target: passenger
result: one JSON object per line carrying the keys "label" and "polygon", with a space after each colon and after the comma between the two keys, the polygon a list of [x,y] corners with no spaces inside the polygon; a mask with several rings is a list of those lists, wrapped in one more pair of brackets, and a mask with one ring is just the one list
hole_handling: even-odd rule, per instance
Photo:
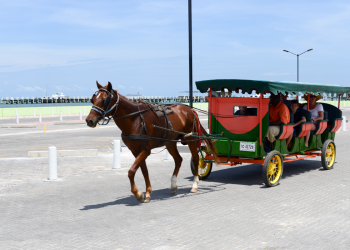
{"label": "passenger", "polygon": [[[288,146],[291,141],[293,136],[296,136],[296,132],[295,127],[299,125],[303,122],[306,122],[306,118],[302,115],[302,113],[299,109],[299,104],[298,100],[292,100],[290,103],[291,114],[292,113],[294,117],[294,120],[292,121],[290,121],[294,123],[293,128],[293,132],[287,140],[286,142],[287,146]],[[308,146],[307,142],[305,142],[305,146]]]}
{"label": "passenger", "polygon": [[264,145],[267,149],[267,153],[268,152],[272,150],[272,143],[276,140],[275,137],[276,136],[280,133],[280,125],[282,124],[286,124],[290,122],[290,115],[288,107],[280,101],[280,97],[281,96],[272,94],[270,98],[269,117],[269,126],[267,134],[267,140],[266,137],[264,141]]}
{"label": "passenger", "polygon": [[[308,95],[310,96],[309,101],[309,112],[311,112],[311,120],[312,124],[311,127],[311,131],[315,131],[317,126],[317,121],[323,120],[324,118],[324,112],[323,105],[315,102],[322,98],[322,97],[320,94],[316,96],[312,92]],[[306,134],[305,143],[306,147],[308,147],[308,142],[310,137],[310,133],[309,132],[307,136]],[[306,100],[308,100],[307,95],[306,93],[304,96],[305,101]],[[307,110],[307,104],[305,104],[303,108],[305,110]]]}
{"label": "passenger", "polygon": [[239,110],[237,110],[234,114],[234,115],[245,116],[250,116],[252,115],[248,109],[247,111],[247,106],[239,106]]}
{"label": "passenger", "polygon": [[291,101],[289,100],[287,100],[288,95],[288,91],[287,93],[286,91],[287,94],[285,95],[284,96],[281,92],[280,97],[281,102],[285,104],[289,109],[290,107]]}

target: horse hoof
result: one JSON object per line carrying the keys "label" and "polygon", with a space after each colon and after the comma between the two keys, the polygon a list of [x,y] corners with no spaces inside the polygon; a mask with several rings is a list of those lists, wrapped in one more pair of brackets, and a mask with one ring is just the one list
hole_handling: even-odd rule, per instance
{"label": "horse hoof", "polygon": [[199,188],[192,188],[190,192],[193,193],[197,193],[198,189]]}
{"label": "horse hoof", "polygon": [[144,203],[149,203],[151,199],[150,195],[148,198],[147,196],[143,202]]}
{"label": "horse hoof", "polygon": [[144,200],[144,195],[142,192],[141,195],[137,200],[138,202],[143,203],[145,199]]}
{"label": "horse hoof", "polygon": [[171,191],[172,194],[176,194],[177,190],[178,192],[178,187],[176,185],[176,188],[172,188]]}

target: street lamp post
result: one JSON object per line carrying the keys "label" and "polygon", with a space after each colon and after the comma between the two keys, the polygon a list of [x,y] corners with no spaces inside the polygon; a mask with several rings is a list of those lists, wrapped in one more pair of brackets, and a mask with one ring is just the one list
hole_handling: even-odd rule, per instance
{"label": "street lamp post", "polygon": [[299,56],[305,53],[313,50],[314,49],[310,49],[306,51],[304,51],[304,52],[300,54],[296,54],[292,52],[285,50],[282,51],[287,52],[297,56],[297,82],[299,82]]}
{"label": "street lamp post", "polygon": [[190,107],[193,108],[193,93],[192,84],[193,80],[192,71],[192,1],[190,0],[188,0],[188,20],[189,38],[189,89]]}

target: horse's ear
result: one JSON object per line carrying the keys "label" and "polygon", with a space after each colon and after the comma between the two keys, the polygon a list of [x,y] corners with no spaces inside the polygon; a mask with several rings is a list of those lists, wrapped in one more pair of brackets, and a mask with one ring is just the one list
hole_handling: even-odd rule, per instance
{"label": "horse's ear", "polygon": [[97,80],[96,82],[98,90],[99,89],[103,88],[98,82]]}
{"label": "horse's ear", "polygon": [[112,85],[109,81],[108,83],[107,89],[110,93],[112,90]]}

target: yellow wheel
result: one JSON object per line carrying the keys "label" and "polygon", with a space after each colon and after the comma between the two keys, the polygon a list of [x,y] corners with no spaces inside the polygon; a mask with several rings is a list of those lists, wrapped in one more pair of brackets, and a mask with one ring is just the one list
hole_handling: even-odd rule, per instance
{"label": "yellow wheel", "polygon": [[264,161],[262,172],[262,176],[265,184],[268,187],[272,187],[277,185],[282,176],[283,170],[283,158],[281,154],[277,151],[271,151],[266,157]]}
{"label": "yellow wheel", "polygon": [[321,158],[322,164],[324,169],[327,170],[333,169],[334,161],[335,163],[336,151],[336,147],[334,141],[329,139],[323,144]]}
{"label": "yellow wheel", "polygon": [[[200,180],[203,180],[209,177],[210,174],[212,169],[212,162],[206,162],[203,160],[201,155],[199,151],[198,153],[199,157],[198,171],[198,175]],[[193,175],[195,175],[195,171],[192,158],[191,156],[191,170]],[[206,156],[206,154],[203,150],[202,152],[204,157]]]}

